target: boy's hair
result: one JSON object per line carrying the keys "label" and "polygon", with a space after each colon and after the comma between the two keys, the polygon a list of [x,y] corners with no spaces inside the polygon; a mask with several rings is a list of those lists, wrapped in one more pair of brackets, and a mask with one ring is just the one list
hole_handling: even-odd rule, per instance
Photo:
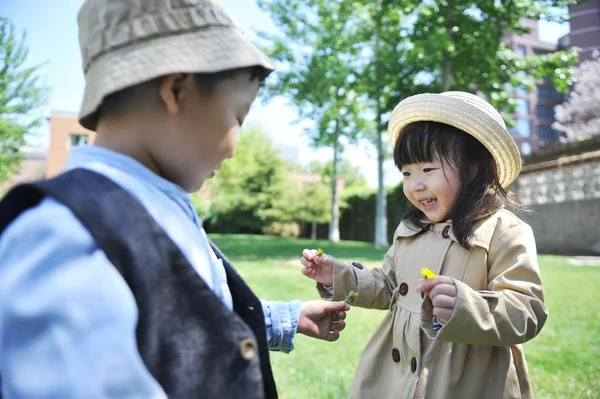
{"label": "boy's hair", "polygon": [[[152,97],[153,92],[157,92],[159,84],[162,76],[154,79],[132,86],[108,95],[102,101],[99,112],[100,117],[106,117],[122,115],[128,112],[135,103],[141,103]],[[208,95],[212,94],[216,85],[220,82],[232,78],[239,73],[250,72],[250,81],[258,79],[260,85],[262,86],[270,71],[260,66],[254,66],[252,67],[240,68],[210,73],[195,73],[194,76],[198,90],[203,94]]]}
{"label": "boy's hair", "polygon": [[[520,206],[515,197],[502,188],[499,182],[495,162],[491,154],[484,145],[472,136],[457,128],[446,124],[430,121],[421,121],[408,124],[397,141],[394,150],[394,161],[400,171],[404,165],[431,162],[438,158],[442,164],[449,163],[456,167],[459,174],[461,186],[457,194],[456,200],[450,214],[454,234],[461,245],[466,248],[471,248],[472,233],[471,229],[476,218],[495,211],[505,204],[519,210]],[[413,205],[407,212],[404,218],[420,228],[426,228],[425,215]]]}

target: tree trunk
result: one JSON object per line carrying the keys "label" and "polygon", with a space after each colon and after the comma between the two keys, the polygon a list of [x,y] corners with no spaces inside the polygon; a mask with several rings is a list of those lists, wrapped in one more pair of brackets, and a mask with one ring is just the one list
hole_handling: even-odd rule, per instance
{"label": "tree trunk", "polygon": [[[442,53],[443,54],[442,65],[442,79],[441,83],[443,91],[449,91],[452,85],[452,60],[451,55],[448,49],[444,49]],[[454,5],[452,1],[447,4],[446,17],[446,21],[445,28],[447,41],[451,42],[452,38],[451,31],[453,23],[453,9]]]}
{"label": "tree trunk", "polygon": [[313,221],[311,224],[311,240],[317,240],[317,222]]}
{"label": "tree trunk", "polygon": [[338,174],[339,130],[339,117],[335,124],[333,144],[333,168],[331,181],[332,187],[331,221],[329,227],[329,240],[335,242],[339,242],[340,238],[339,229],[339,202],[337,186]]}
{"label": "tree trunk", "polygon": [[380,82],[379,70],[380,60],[379,61],[380,47],[381,8],[381,0],[377,0],[376,9],[375,42],[375,80],[377,85],[376,96],[376,141],[378,165],[378,187],[376,203],[375,231],[374,244],[377,246],[388,246],[387,235],[386,193],[384,185],[384,175],[383,164],[385,157],[384,144],[382,140],[381,127],[382,112],[381,101],[382,92]]}

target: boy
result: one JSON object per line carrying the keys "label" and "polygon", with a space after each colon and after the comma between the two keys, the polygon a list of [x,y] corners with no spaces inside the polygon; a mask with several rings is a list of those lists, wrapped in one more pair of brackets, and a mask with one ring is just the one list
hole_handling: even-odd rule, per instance
{"label": "boy", "polygon": [[86,0],[78,15],[80,40],[86,84],[79,123],[97,132],[96,145],[72,150],[64,173],[49,181],[18,187],[6,196],[0,207],[0,396],[7,398],[232,398],[277,398],[267,350],[291,351],[295,332],[331,341],[338,339],[348,305],[343,302],[260,302],[204,232],[186,193],[198,190],[226,158],[234,155],[238,132],[257,94],[259,84],[274,69],[269,59],[245,39],[219,5],[207,0]]}

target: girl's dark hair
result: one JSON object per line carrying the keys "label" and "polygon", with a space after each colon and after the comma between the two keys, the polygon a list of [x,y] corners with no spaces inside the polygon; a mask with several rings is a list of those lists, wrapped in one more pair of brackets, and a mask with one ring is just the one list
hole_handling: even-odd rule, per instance
{"label": "girl's dark hair", "polygon": [[[455,203],[450,213],[452,228],[455,236],[463,247],[470,248],[472,237],[472,227],[476,218],[499,209],[502,204],[508,205],[517,210],[521,208],[515,197],[503,189],[499,183],[496,164],[491,154],[479,141],[469,134],[455,127],[442,123],[430,121],[422,121],[408,124],[400,137],[396,142],[393,155],[396,166],[401,170],[404,165],[432,162],[437,159],[444,163],[452,164],[459,172],[461,187],[457,194]],[[415,207],[411,206],[404,218],[422,229],[427,226],[425,215]]]}

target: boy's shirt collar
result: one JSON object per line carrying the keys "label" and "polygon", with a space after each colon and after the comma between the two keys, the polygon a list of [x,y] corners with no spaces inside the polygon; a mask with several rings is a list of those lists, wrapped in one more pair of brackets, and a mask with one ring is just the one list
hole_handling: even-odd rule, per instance
{"label": "boy's shirt collar", "polygon": [[158,175],[135,159],[129,156],[106,148],[93,145],[88,145],[75,148],[70,152],[65,170],[73,169],[91,164],[100,163],[128,173],[136,177],[157,188],[170,197],[182,200],[186,203],[191,203],[189,194],[184,189],[172,182]]}

